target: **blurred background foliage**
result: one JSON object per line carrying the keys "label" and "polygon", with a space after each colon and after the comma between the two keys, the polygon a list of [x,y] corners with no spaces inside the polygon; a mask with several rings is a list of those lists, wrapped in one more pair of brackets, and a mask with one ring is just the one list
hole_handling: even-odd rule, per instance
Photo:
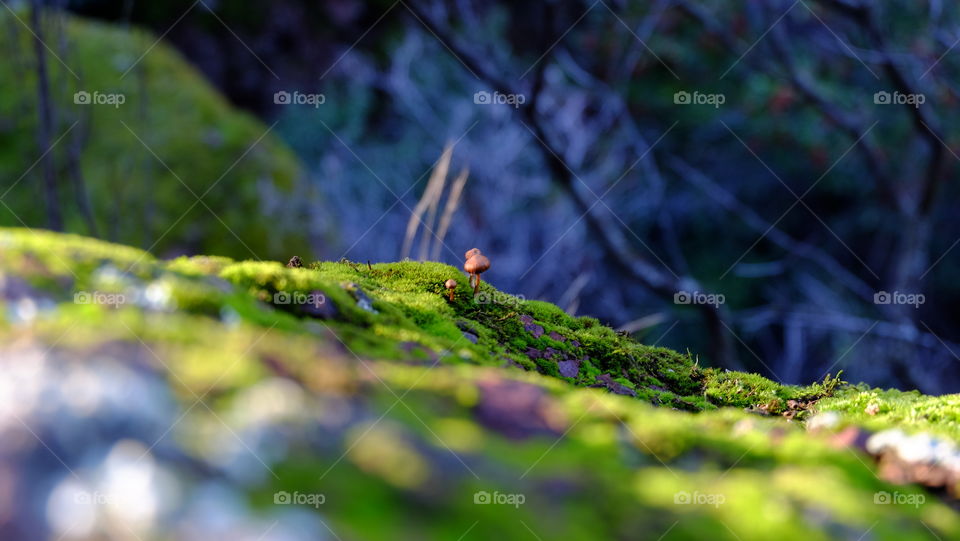
{"label": "blurred background foliage", "polygon": [[[118,120],[127,124],[199,195],[252,146],[253,150],[152,250],[160,255],[202,252],[244,258],[285,258],[296,253],[321,258],[384,261],[402,258],[403,232],[445,145],[452,144],[451,175],[468,168],[469,180],[438,259],[456,265],[465,249],[480,245],[495,263],[487,276],[499,288],[612,322],[648,342],[701,352],[704,363],[751,370],[784,382],[810,382],[842,367],[850,379],[940,393],[957,390],[957,287],[956,150],[958,7],[943,1],[869,3],[857,0],[584,2],[360,1],[190,2],[62,1],[44,18],[76,80],[50,58],[59,133],[77,119],[81,141],[57,147],[58,163],[69,164],[68,146],[78,145],[97,235],[148,247],[196,200]],[[3,182],[11,181],[37,159],[31,39],[24,5],[20,20],[3,13],[10,59],[2,68]],[[30,226],[44,226],[39,171],[33,170],[2,200]],[[119,89],[129,97],[121,109],[74,107],[70,98],[75,88]],[[60,175],[67,229],[90,234],[68,179]],[[720,292],[728,301],[720,309],[674,304],[676,291]],[[319,107],[277,105],[277,91],[322,92],[327,100]],[[922,93],[927,102],[918,108],[874,103],[876,92]],[[525,104],[516,108],[473,102],[478,91],[524,94]],[[920,307],[875,304],[878,291],[925,294]],[[724,95],[722,106],[677,105],[676,92]],[[0,225],[19,225],[12,215],[0,212]],[[143,60],[121,81],[118,77],[143,53]]]}
{"label": "blurred background foliage", "polygon": [[[292,151],[251,114],[234,109],[182,56],[151,34],[107,24],[57,15],[49,17],[50,31],[61,36],[50,40],[49,87],[53,113],[53,150],[66,230],[150,248],[157,254],[226,253],[249,258],[280,257],[291,249],[305,249],[307,236],[295,222],[299,197],[308,190],[302,166]],[[0,44],[7,62],[0,66],[0,113],[4,125],[0,137],[0,169],[5,179],[3,201],[9,209],[0,219],[5,226],[43,226],[47,217],[37,149],[38,101],[37,72],[28,52],[33,50],[33,34],[6,12],[4,36]],[[116,106],[76,104],[74,99],[80,93],[123,94],[125,102]]]}

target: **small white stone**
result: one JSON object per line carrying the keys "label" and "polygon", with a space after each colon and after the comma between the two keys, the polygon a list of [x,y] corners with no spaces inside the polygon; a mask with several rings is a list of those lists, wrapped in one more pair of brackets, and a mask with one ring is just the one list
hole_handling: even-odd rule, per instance
{"label": "small white stone", "polygon": [[888,449],[895,449],[906,436],[900,429],[892,429],[879,432],[872,435],[866,442],[866,448],[869,453],[876,455],[881,453]]}
{"label": "small white stone", "polygon": [[808,430],[812,431],[826,429],[833,429],[840,423],[841,417],[837,412],[832,411],[828,411],[816,415],[807,421],[806,426]]}
{"label": "small white stone", "polygon": [[148,285],[144,291],[144,298],[146,306],[151,309],[158,310],[163,310],[173,308],[172,295],[170,285],[162,282],[153,282]]}
{"label": "small white stone", "polygon": [[16,318],[19,322],[26,323],[33,321],[36,317],[38,313],[38,308],[36,302],[30,298],[22,298],[15,304],[15,312]]}
{"label": "small white stone", "polygon": [[944,440],[935,440],[933,451],[934,459],[937,463],[944,464],[950,460],[950,458],[957,455],[957,450],[955,445],[951,442]]}
{"label": "small white stone", "polygon": [[902,441],[897,448],[897,452],[902,459],[908,462],[932,462],[934,459],[934,441],[929,434],[921,433],[909,437]]}

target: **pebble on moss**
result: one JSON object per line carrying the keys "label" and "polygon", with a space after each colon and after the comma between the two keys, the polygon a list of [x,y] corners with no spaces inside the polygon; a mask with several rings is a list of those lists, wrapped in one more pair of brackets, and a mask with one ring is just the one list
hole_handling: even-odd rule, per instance
{"label": "pebble on moss", "polygon": [[566,360],[558,362],[559,371],[562,376],[570,378],[575,378],[579,375],[580,365],[580,361],[575,359],[573,360]]}

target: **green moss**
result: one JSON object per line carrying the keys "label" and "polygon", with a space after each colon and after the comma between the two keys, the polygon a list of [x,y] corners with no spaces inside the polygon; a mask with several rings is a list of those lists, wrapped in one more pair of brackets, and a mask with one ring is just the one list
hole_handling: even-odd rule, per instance
{"label": "green moss", "polygon": [[741,407],[762,406],[767,412],[776,414],[788,409],[787,401],[810,402],[817,401],[834,394],[843,383],[840,379],[840,373],[836,377],[826,376],[823,382],[816,383],[805,387],[779,384],[756,374],[709,369],[705,378],[706,382],[704,396],[716,405]]}
{"label": "green moss", "polygon": [[[223,310],[253,324],[315,334],[318,329],[335,331],[345,347],[357,354],[389,359],[436,357],[445,361],[502,366],[508,358],[515,365],[561,379],[558,361],[574,358],[580,364],[577,378],[563,378],[583,386],[603,385],[596,378],[606,374],[644,400],[681,409],[699,410],[727,406],[743,408],[765,406],[770,414],[783,412],[789,400],[812,401],[831,394],[838,381],[804,387],[783,386],[757,375],[699,368],[690,355],[638,343],[589,318],[572,318],[553,305],[539,301],[517,302],[483,282],[480,296],[474,298],[463,273],[451,266],[437,263],[403,262],[371,265],[346,261],[313,263],[306,268],[287,268],[279,262],[247,261],[238,262],[222,257],[185,257],[161,264],[144,252],[78,237],[7,229],[0,240],[17,247],[9,265],[32,276],[48,276],[47,287],[62,287],[63,281],[75,278],[74,289],[123,292],[148,291],[164,300],[159,307],[218,317]],[[308,306],[294,301],[321,298],[331,311],[314,320]],[[443,283],[453,277],[458,283],[452,303]],[[367,308],[358,299],[369,299]]]}
{"label": "green moss", "polygon": [[575,320],[555,305],[540,301],[535,301],[531,300],[524,303],[523,307],[527,313],[533,316],[536,320],[553,325],[567,327],[572,327]]}
{"label": "green moss", "polygon": [[[99,235],[160,253],[196,252],[241,257],[289,257],[288,252],[307,253],[306,237],[297,221],[297,193],[305,190],[302,168],[293,153],[257,119],[232,107],[180,54],[156,36],[141,30],[102,24],[58,12],[46,29],[53,51],[63,62],[48,56],[55,124],[53,138],[64,136],[60,149],[82,140],[80,165]],[[30,167],[40,153],[36,147],[37,98],[35,69],[26,69],[24,51],[33,51],[33,35],[7,10],[0,10],[0,26],[8,30],[0,40],[0,53],[6,58],[20,58],[23,62],[0,62],[0,177],[18,181],[3,198],[12,212],[0,211],[0,226],[44,227],[47,223],[38,169]],[[66,231],[92,233],[79,210],[72,179],[65,174],[58,179]],[[119,106],[74,103],[76,93],[122,94],[126,101]],[[52,22],[62,17],[64,51],[59,48],[58,28]],[[56,154],[59,170],[67,171],[65,152]]]}
{"label": "green moss", "polygon": [[924,431],[950,438],[960,442],[960,395],[927,396],[915,391],[886,390],[874,389],[862,385],[839,391],[836,396],[821,400],[817,405],[818,411],[833,411],[841,413],[848,422],[877,430],[897,427],[909,433]]}
{"label": "green moss", "polygon": [[[325,262],[294,270],[274,262],[239,262],[218,258],[183,258],[163,263],[140,251],[76,237],[0,229],[0,278],[8,285],[14,278],[37,287],[31,298],[47,307],[30,318],[12,317],[14,305],[0,300],[0,353],[32,343],[51,357],[43,362],[98,366],[121,354],[148,376],[166,379],[181,410],[159,425],[175,425],[166,445],[177,445],[177,463],[154,457],[187,493],[213,447],[258,433],[269,434],[271,472],[243,487],[257,512],[270,513],[275,491],[325,492],[324,520],[344,538],[394,539],[399,531],[419,539],[455,539],[468,530],[477,538],[530,539],[520,520],[543,539],[610,539],[642,537],[688,540],[711,538],[766,541],[772,530],[789,539],[858,539],[867,531],[875,539],[960,538],[960,519],[943,501],[914,487],[893,487],[878,478],[871,459],[852,448],[837,448],[829,435],[805,431],[801,424],[744,412],[761,404],[785,408],[788,401],[814,401],[820,411],[838,411],[847,423],[934,431],[956,439],[960,399],[842,386],[838,376],[806,387],[780,385],[757,375],[700,368],[690,355],[639,344],[591,320],[570,318],[543,304],[478,304],[464,286],[450,303],[441,284],[448,278],[467,281],[454,267],[406,262],[373,265]],[[159,287],[172,302],[135,302],[116,307],[72,302],[75,288],[90,285],[129,293]],[[321,291],[337,309],[320,318],[275,301],[275,293]],[[557,358],[570,354],[581,361],[577,378],[560,378],[556,359],[528,358],[526,347],[553,347]],[[476,492],[525,495],[527,503],[518,507],[475,504]],[[918,506],[873,504],[880,490],[927,497]],[[585,389],[607,374],[638,397],[616,396],[603,389]],[[526,325],[536,325],[557,338],[535,338]],[[880,407],[874,416],[863,411],[874,402]],[[201,393],[208,408],[194,406]],[[289,412],[271,425],[270,415]]]}
{"label": "green moss", "polygon": [[191,257],[183,256],[175,259],[166,264],[166,268],[179,273],[196,276],[207,275],[218,275],[224,268],[235,262],[229,258],[217,256],[195,256]]}

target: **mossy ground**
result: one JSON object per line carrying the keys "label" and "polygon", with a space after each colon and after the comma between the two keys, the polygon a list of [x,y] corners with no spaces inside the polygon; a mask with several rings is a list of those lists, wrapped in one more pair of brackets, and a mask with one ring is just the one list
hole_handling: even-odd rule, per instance
{"label": "mossy ground", "polygon": [[[59,367],[132,365],[141,378],[163,380],[178,407],[169,419],[175,428],[139,436],[179,478],[186,494],[213,478],[230,486],[253,514],[272,515],[277,491],[326,494],[326,503],[314,512],[342,539],[651,539],[766,540],[774,532],[786,539],[947,539],[960,537],[960,516],[933,495],[918,505],[876,505],[878,492],[924,495],[920,488],[891,486],[877,477],[869,456],[834,445],[829,435],[805,432],[799,411],[838,410],[847,424],[934,431],[956,439],[956,399],[841,385],[837,378],[805,387],[784,386],[755,375],[699,367],[692,355],[642,345],[588,318],[571,318],[553,305],[506,296],[484,281],[477,299],[459,270],[442,264],[322,262],[291,270],[276,262],[236,262],[222,257],[196,257],[162,261],[138,250],[74,236],[7,228],[0,231],[1,358],[25,363],[35,349]],[[475,503],[482,493],[523,494],[520,506]],[[226,457],[246,457],[243,475],[231,476]],[[451,277],[460,283],[451,303],[442,284]],[[880,408],[872,415],[863,412],[874,401]],[[146,406],[134,399],[130,411]]]}
{"label": "mossy ground", "polygon": [[816,407],[821,411],[834,411],[840,413],[846,422],[875,430],[899,427],[907,433],[926,432],[960,442],[960,394],[937,396],[926,396],[917,391],[903,391],[895,389],[884,390],[871,388],[863,384],[843,389],[834,396],[820,401]]}

